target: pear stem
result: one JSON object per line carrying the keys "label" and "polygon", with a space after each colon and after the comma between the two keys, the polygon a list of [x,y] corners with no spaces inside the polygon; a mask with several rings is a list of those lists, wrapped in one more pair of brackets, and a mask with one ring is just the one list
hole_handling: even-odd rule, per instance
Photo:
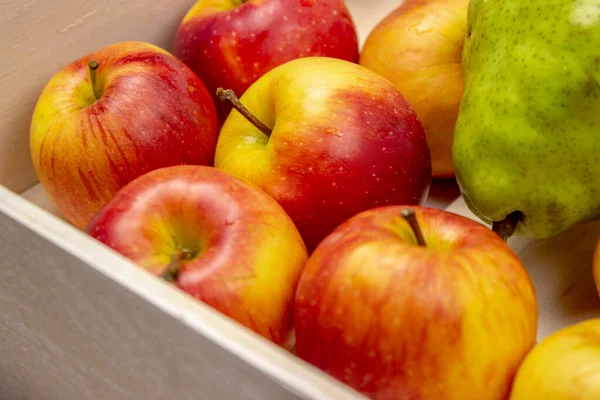
{"label": "pear stem", "polygon": [[88,62],[88,66],[89,70],[91,83],[94,95],[97,101],[101,96],[97,87],[97,70],[99,66],[98,62],[94,60],[89,60]]}
{"label": "pear stem", "polygon": [[426,243],[424,238],[419,224],[417,220],[415,210],[408,208],[406,208],[401,211],[401,216],[407,221],[416,237],[418,245],[425,247]]}
{"label": "pear stem", "polygon": [[500,236],[505,242],[513,235],[522,216],[522,215],[519,211],[509,214],[504,220],[498,221],[494,221],[492,225],[492,230]]}
{"label": "pear stem", "polygon": [[234,90],[229,89],[217,88],[217,96],[223,101],[227,101],[250,122],[257,128],[266,135],[270,137],[272,133],[272,131],[269,127],[264,124],[245,107],[233,91]]}

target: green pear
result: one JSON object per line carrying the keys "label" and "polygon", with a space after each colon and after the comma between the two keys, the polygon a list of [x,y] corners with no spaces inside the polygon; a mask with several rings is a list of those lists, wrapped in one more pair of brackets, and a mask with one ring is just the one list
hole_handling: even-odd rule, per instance
{"label": "green pear", "polygon": [[482,220],[493,224],[493,228],[506,239],[512,235],[545,238],[557,235],[580,223],[600,219],[600,0],[471,0],[468,13],[468,26],[463,55],[464,92],[456,127],[453,145],[453,161],[462,195],[470,209]]}

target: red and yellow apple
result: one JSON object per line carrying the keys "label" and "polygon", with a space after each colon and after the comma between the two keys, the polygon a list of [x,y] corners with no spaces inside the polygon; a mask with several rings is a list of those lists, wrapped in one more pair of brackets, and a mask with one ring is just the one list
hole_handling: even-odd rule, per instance
{"label": "red and yellow apple", "polygon": [[[191,8],[181,22],[174,41],[173,53],[186,63],[206,84],[213,95],[220,86],[234,90],[239,97],[257,79],[273,68],[293,59],[309,56],[324,56],[359,62],[359,49],[355,26],[343,0],[199,0]],[[221,121],[225,120],[232,108],[227,104],[216,102]]]}
{"label": "red and yellow apple", "polygon": [[218,121],[214,102],[202,81],[184,64],[169,53],[151,44],[140,42],[119,42],[74,61],[53,76],[42,91],[33,113],[30,130],[31,157],[39,180],[60,212],[76,227],[83,228],[100,208],[123,186],[140,175],[158,168],[181,164],[212,165],[218,132]]}
{"label": "red and yellow apple", "polygon": [[507,398],[511,383],[522,360],[535,344],[537,325],[537,300],[529,275],[511,248],[494,232],[477,222],[446,211],[418,206],[408,207],[398,205],[375,208],[358,214],[341,225],[322,242],[310,257],[302,273],[296,294],[295,317],[296,355],[375,400],[417,399],[422,400],[503,400]]}
{"label": "red and yellow apple", "polygon": [[375,72],[351,62],[325,57],[310,57],[291,61],[270,71],[253,84],[240,99],[246,110],[266,126],[260,130],[235,108],[221,129],[215,156],[216,167],[249,181],[263,189],[279,202],[295,222],[310,252],[323,238],[344,221],[355,214],[378,205],[393,204],[419,204],[426,197],[431,179],[430,157],[423,128],[417,116],[392,84]]}
{"label": "red and yellow apple", "polygon": [[533,399],[556,400],[595,400],[600,399],[600,319],[591,319],[568,326],[557,331],[542,340],[528,355],[520,367],[513,385],[510,400],[529,400]]}
{"label": "red and yellow apple", "polygon": [[415,110],[424,125],[430,146],[434,178],[448,178],[454,176],[452,160],[452,145],[454,130],[463,93],[463,82],[461,66],[462,49],[467,27],[467,11],[469,0],[405,0],[403,4],[387,16],[371,31],[366,40],[360,56],[360,64],[372,69],[392,81]]}
{"label": "red and yellow apple", "polygon": [[298,278],[307,258],[307,251],[294,224],[277,202],[256,187],[212,167],[202,166],[171,166],[152,171],[127,184],[103,207],[86,228],[87,233],[152,273],[174,283],[177,287],[275,343],[284,346],[293,327],[293,300]]}

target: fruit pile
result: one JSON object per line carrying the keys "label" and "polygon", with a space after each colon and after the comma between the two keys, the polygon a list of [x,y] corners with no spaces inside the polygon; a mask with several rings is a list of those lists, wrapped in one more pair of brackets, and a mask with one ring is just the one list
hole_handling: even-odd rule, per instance
{"label": "fruit pile", "polygon": [[[505,242],[513,235],[547,238],[596,217],[600,200],[600,164],[593,159],[598,152],[600,27],[597,8],[583,1],[561,0],[540,7],[518,0],[407,0],[375,26],[360,50],[353,18],[341,0],[199,0],[180,21],[171,50],[136,41],[117,42],[71,62],[53,76],[41,93],[32,117],[30,143],[33,166],[50,199],[71,224],[158,277],[373,399],[600,399],[600,321],[592,320],[566,328],[537,344],[538,306],[534,287],[523,263]],[[470,209],[493,228],[446,211],[422,206],[433,178],[455,178]]]}

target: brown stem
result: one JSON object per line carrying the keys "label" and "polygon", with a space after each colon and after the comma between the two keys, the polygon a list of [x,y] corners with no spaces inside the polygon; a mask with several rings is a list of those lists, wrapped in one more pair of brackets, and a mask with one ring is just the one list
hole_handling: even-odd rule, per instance
{"label": "brown stem", "polygon": [[229,101],[233,107],[258,129],[266,135],[270,137],[272,133],[272,131],[269,127],[264,124],[255,116],[241,103],[239,99],[233,91],[234,90],[228,89],[218,88],[216,93],[219,98],[223,101]]}
{"label": "brown stem", "polygon": [[415,214],[414,209],[406,208],[401,211],[401,216],[408,222],[416,237],[419,246],[427,246],[421,230]]}
{"label": "brown stem", "polygon": [[494,221],[492,225],[492,230],[496,233],[505,241],[506,241],[513,235],[516,230],[518,224],[522,217],[521,212],[517,211],[508,215],[504,220],[498,221]]}
{"label": "brown stem", "polygon": [[160,275],[161,278],[170,283],[175,283],[177,281],[181,267],[181,260],[185,257],[185,252],[180,250],[175,253],[172,258],[171,261],[162,272]]}
{"label": "brown stem", "polygon": [[89,60],[88,62],[88,66],[90,75],[90,79],[94,95],[97,101],[101,96],[101,94],[97,87],[97,70],[99,66],[98,62],[94,60]]}

